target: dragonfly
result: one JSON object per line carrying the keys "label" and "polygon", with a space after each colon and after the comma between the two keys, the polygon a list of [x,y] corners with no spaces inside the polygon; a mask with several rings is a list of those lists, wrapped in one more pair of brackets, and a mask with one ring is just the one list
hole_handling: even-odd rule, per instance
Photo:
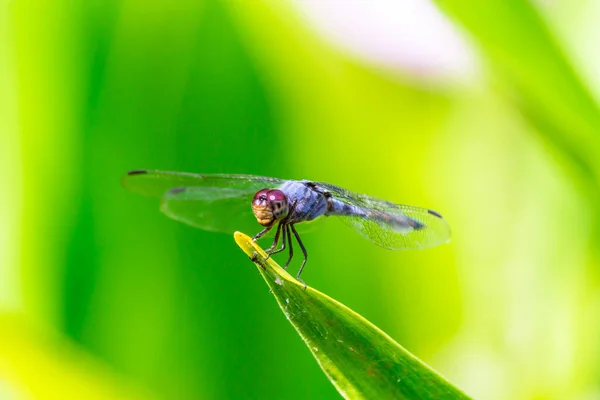
{"label": "dragonfly", "polygon": [[294,255],[293,238],[298,244],[304,257],[296,276],[297,280],[306,285],[300,277],[307,262],[308,254],[296,228],[296,224],[305,224],[323,217],[335,216],[377,245],[390,250],[413,250],[426,249],[448,242],[450,238],[450,228],[444,218],[434,210],[395,203],[356,193],[331,184],[306,180],[287,180],[270,177],[236,174],[200,174],[154,170],[134,170],[127,173],[122,180],[123,186],[132,192],[161,199],[161,211],[173,219],[203,230],[230,233],[234,231],[256,229],[256,221],[263,227],[253,238],[255,242],[275,228],[275,234],[271,246],[265,251],[269,257],[288,249],[289,255],[284,267],[286,270]]}

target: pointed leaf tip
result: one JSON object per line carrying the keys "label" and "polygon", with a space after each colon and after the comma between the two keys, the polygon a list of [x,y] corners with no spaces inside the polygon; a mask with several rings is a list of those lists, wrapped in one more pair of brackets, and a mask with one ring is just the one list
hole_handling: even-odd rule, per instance
{"label": "pointed leaf tip", "polygon": [[373,324],[341,303],[310,287],[306,288],[292,277],[271,258],[267,258],[266,254],[262,248],[248,236],[240,232],[235,232],[234,237],[236,242],[257,266],[281,309],[307,346],[330,381],[345,399],[469,399],[469,397],[428,366],[419,360]]}
{"label": "pointed leaf tip", "polygon": [[304,289],[304,285],[297,281],[271,258],[267,256],[265,252],[252,238],[241,232],[234,232],[234,239],[238,245],[258,267],[259,271],[270,286],[272,281],[273,282],[280,285],[284,280],[298,286]]}

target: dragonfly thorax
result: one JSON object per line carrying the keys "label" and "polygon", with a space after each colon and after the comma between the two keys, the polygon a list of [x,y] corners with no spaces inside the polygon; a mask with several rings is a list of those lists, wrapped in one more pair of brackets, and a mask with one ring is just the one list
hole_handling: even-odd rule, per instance
{"label": "dragonfly thorax", "polygon": [[262,189],[255,194],[252,203],[253,212],[259,224],[267,227],[284,218],[289,214],[289,205],[286,195],[281,190],[273,189]]}

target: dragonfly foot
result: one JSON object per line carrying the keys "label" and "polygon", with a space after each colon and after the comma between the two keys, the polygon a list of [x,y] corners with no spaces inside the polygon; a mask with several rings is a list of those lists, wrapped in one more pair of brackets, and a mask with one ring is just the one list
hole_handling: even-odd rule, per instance
{"label": "dragonfly foot", "polygon": [[302,291],[306,291],[307,287],[307,285],[298,275],[296,278],[301,284],[302,282],[303,287]]}
{"label": "dragonfly foot", "polygon": [[250,256],[250,258],[252,262],[256,262],[257,260],[258,253],[255,251],[252,256],[251,258]]}

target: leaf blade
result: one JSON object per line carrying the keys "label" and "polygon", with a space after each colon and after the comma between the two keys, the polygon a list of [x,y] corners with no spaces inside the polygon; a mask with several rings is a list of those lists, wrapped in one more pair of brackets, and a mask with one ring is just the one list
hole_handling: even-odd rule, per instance
{"label": "leaf blade", "polygon": [[263,252],[263,250],[248,236],[236,231],[234,238],[240,247],[255,263],[271,290],[284,314],[297,331],[328,378],[345,399],[468,399],[469,397],[428,366],[423,363],[403,348],[385,333],[361,316],[330,297],[310,287],[305,288]]}

